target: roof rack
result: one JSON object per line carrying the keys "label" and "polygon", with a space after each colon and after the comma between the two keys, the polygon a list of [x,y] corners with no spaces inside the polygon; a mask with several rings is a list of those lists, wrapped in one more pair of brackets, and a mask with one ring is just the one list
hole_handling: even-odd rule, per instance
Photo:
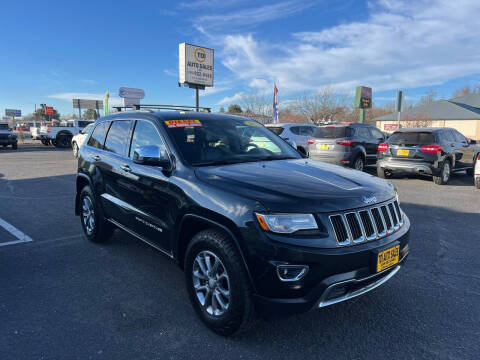
{"label": "roof rack", "polygon": [[[173,105],[165,105],[143,104],[138,105],[124,106],[114,106],[114,108],[117,112],[125,111],[128,109],[133,109],[138,111],[140,110],[149,111],[151,112],[155,110],[185,111],[196,112],[197,107],[193,106]],[[211,108],[207,107],[199,107],[199,112],[204,112],[211,113]]]}

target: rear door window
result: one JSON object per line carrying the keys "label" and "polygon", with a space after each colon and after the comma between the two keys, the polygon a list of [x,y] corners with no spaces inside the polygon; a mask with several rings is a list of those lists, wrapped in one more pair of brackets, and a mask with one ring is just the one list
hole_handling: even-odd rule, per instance
{"label": "rear door window", "polygon": [[389,138],[388,142],[393,145],[410,146],[435,144],[435,137],[433,133],[429,132],[396,132]]}
{"label": "rear door window", "polygon": [[304,126],[300,128],[300,134],[304,136],[312,136],[314,131],[314,128],[309,126]]}
{"label": "rear door window", "polygon": [[316,138],[323,138],[332,139],[348,137],[352,136],[352,131],[350,128],[346,127],[326,126],[328,127],[320,127],[315,131],[314,136]]}
{"label": "rear door window", "polygon": [[105,143],[105,150],[124,156],[126,156],[130,137],[130,132],[132,121],[128,120],[119,120],[113,122],[109,129]]}
{"label": "rear door window", "polygon": [[290,130],[293,134],[297,135],[301,135],[301,127],[295,126],[296,127],[291,127]]}
{"label": "rear door window", "polygon": [[358,136],[365,139],[369,139],[371,137],[370,133],[368,129],[364,127],[358,127],[356,131]]}
{"label": "rear door window", "polygon": [[96,148],[103,149],[103,145],[105,140],[105,136],[108,128],[109,122],[104,121],[106,122],[99,123],[95,128],[87,143],[88,145]]}

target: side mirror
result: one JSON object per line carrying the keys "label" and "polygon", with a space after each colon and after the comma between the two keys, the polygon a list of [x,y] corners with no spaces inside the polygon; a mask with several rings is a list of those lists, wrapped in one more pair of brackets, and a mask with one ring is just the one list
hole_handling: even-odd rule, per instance
{"label": "side mirror", "polygon": [[138,164],[145,165],[159,166],[165,169],[169,169],[171,164],[170,160],[165,155],[162,151],[160,147],[155,145],[144,145],[134,149],[133,158],[133,162]]}

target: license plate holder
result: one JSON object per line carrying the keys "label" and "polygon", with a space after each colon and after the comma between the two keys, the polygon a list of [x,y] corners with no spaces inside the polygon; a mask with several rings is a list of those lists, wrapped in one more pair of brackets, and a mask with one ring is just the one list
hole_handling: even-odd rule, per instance
{"label": "license plate holder", "polygon": [[371,263],[371,269],[373,273],[378,273],[391,268],[398,264],[400,260],[400,243],[397,241],[393,243],[379,249],[377,249],[372,252]]}
{"label": "license plate holder", "polygon": [[326,144],[317,144],[316,146],[317,150],[328,150],[330,149],[330,145]]}

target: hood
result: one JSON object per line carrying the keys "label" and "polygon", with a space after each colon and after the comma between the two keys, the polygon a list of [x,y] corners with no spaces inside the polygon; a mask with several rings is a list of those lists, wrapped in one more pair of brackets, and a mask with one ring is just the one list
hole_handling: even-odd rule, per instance
{"label": "hood", "polygon": [[374,202],[365,203],[368,199],[377,203],[392,199],[395,195],[395,190],[392,184],[387,181],[359,171],[308,159],[296,159],[294,160],[282,160],[215,166],[200,167],[195,170],[196,176],[202,181],[230,192],[259,201],[271,212],[296,212],[305,213],[338,211],[367,206]]}

